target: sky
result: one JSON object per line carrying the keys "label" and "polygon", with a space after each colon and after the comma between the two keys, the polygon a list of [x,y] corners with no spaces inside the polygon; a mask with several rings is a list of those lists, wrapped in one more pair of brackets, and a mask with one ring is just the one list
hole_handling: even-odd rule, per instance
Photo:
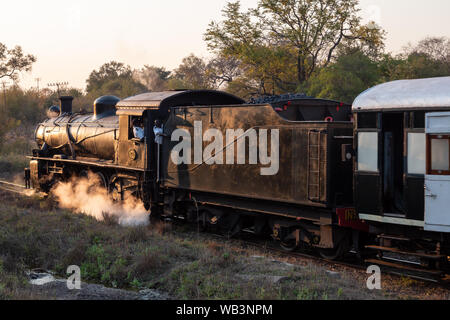
{"label": "sky", "polygon": [[[21,45],[25,52],[34,54],[38,60],[33,66],[32,72],[22,75],[20,83],[25,87],[36,86],[35,78],[40,78],[40,88],[46,87],[48,83],[68,81],[70,87],[85,88],[85,82],[91,71],[112,60],[123,62],[134,68],[139,68],[146,64],[150,65],[163,66],[170,70],[177,67],[183,58],[191,53],[207,58],[209,54],[203,36],[211,20],[220,21],[221,11],[228,0],[71,0],[17,0],[2,2],[0,21],[0,42],[10,47]],[[450,36],[450,0],[360,0],[361,15],[365,21],[374,20],[387,31],[386,50],[397,54],[409,42],[414,43],[427,36]],[[258,0],[241,0],[243,8],[255,7]]]}

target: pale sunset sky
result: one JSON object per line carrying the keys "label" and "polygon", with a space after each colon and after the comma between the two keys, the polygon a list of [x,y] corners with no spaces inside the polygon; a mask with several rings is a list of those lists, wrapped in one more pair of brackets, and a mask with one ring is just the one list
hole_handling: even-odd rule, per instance
{"label": "pale sunset sky", "polygon": [[[71,1],[51,0],[16,0],[2,2],[0,24],[0,41],[10,47],[21,45],[25,52],[35,54],[38,59],[31,73],[22,75],[20,84],[25,87],[36,86],[35,78],[41,78],[40,87],[45,87],[49,82],[68,81],[71,87],[85,88],[85,81],[93,69],[97,69],[104,63],[113,60],[123,62],[134,68],[139,68],[146,64],[160,66],[172,69],[178,66],[183,58],[191,53],[204,57],[209,55],[203,37],[210,20],[221,20],[221,10],[228,0],[88,0]],[[414,43],[427,36],[450,36],[450,0],[360,0],[361,14],[366,21],[374,20],[387,31],[386,50],[397,54],[408,42]],[[241,0],[243,8],[255,7],[258,0]]]}

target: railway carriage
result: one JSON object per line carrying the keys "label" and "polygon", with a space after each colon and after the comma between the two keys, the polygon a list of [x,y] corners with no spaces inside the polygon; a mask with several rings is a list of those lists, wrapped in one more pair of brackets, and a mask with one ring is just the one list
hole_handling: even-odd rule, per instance
{"label": "railway carriage", "polygon": [[[450,254],[450,191],[449,187],[450,169],[449,155],[450,109],[450,77],[395,81],[379,85],[364,92],[354,101],[355,125],[355,204],[360,218],[370,224],[370,232],[378,236],[379,244],[367,247],[377,250],[381,259],[372,261],[394,267],[405,267],[403,263],[382,257],[387,253],[403,254],[416,256],[423,266],[435,266],[447,262]],[[416,263],[411,269],[419,268]]]}

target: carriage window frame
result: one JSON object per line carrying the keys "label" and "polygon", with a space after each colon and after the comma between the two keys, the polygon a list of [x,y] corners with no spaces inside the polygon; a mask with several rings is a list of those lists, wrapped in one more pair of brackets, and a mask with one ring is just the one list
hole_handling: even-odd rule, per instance
{"label": "carriage window frame", "polygon": [[[422,177],[426,174],[427,174],[427,140],[427,136],[424,129],[408,129],[406,130],[405,131],[405,145],[406,151],[405,149],[406,161],[406,172],[407,176],[416,177]],[[424,171],[421,173],[416,173],[410,172],[410,167],[409,163],[410,159],[410,153],[409,146],[410,138],[410,134],[423,134],[424,138],[425,138],[424,155],[425,157],[424,162],[425,168],[424,166]]]}
{"label": "carriage window frame", "polygon": [[[428,134],[427,137],[427,174],[430,175],[450,175],[450,135],[448,134]],[[449,170],[433,170],[432,167],[432,140],[446,140],[448,141],[449,151],[449,155],[448,160]]]}
{"label": "carriage window frame", "polygon": [[379,113],[375,112],[361,112],[357,114],[356,125],[359,130],[364,130],[377,129],[379,126]]}
{"label": "carriage window frame", "polygon": [[[360,129],[362,130],[357,130],[356,134],[357,134],[356,140],[357,146],[356,168],[356,169],[358,173],[369,174],[379,174],[380,172],[380,162],[379,158],[380,144],[379,146],[380,140],[380,131],[377,129]],[[367,134],[371,133],[375,135],[376,139],[376,143],[373,144],[376,146],[376,150],[375,155],[376,163],[375,168],[371,169],[360,169],[360,135],[363,134]]]}

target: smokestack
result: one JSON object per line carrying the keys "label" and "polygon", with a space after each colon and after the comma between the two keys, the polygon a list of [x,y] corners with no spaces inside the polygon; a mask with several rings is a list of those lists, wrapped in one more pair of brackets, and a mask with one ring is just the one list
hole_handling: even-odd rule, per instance
{"label": "smokestack", "polygon": [[60,99],[60,114],[72,114],[72,103],[74,98],[71,96],[62,96],[58,99]]}

